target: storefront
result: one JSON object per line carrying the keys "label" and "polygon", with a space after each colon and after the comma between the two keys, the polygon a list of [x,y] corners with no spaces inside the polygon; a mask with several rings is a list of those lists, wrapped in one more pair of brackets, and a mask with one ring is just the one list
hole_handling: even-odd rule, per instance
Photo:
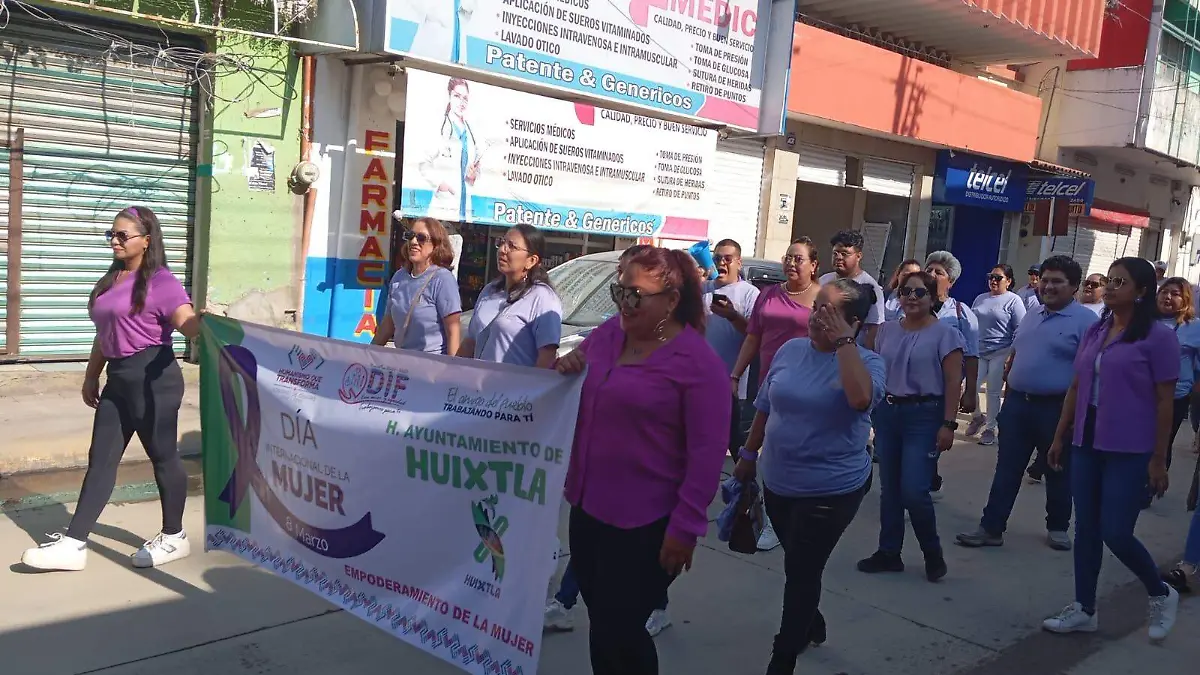
{"label": "storefront", "polygon": [[[761,149],[747,181],[755,184],[749,199],[726,199],[720,209],[715,206],[716,185],[746,164],[743,154],[728,152],[724,177],[718,171],[717,131],[551,98],[415,69],[345,66],[324,58],[317,78],[331,100],[347,95],[351,103],[344,119],[326,120],[333,135],[339,123],[351,130],[340,189],[332,184],[327,195],[318,184],[318,209],[342,215],[325,223],[326,237],[313,237],[307,269],[304,331],[363,341],[370,339],[386,304],[386,282],[397,266],[403,229],[417,217],[435,217],[460,238],[456,268],[464,309],[471,309],[482,287],[498,275],[496,243],[508,228],[519,223],[535,226],[546,235],[545,265],[551,268],[582,255],[622,249],[643,240],[682,247],[717,236],[742,237],[753,245],[762,167]],[[724,224],[719,232],[709,231],[715,221]]]}
{"label": "storefront", "polygon": [[912,163],[850,153],[846,151],[809,144],[801,144],[798,151],[799,160],[792,237],[808,236],[823,247],[838,230],[861,228],[865,239],[863,268],[873,276],[886,275],[888,267],[896,265],[904,256],[917,169]]}
{"label": "storefront", "polygon": [[978,294],[987,291],[986,274],[1001,258],[1002,243],[1007,241],[1010,227],[1018,223],[1025,204],[1028,179],[1028,166],[963,152],[945,150],[938,154],[926,251],[948,250],[958,258],[963,268],[963,274],[952,290],[953,297],[970,304]]}
{"label": "storefront", "polygon": [[1119,258],[1130,256],[1142,257],[1142,234],[1152,225],[1149,212],[1096,198],[1088,215],[1070,215],[1061,234],[1051,236],[1051,254],[1069,255],[1079,263],[1085,275],[1096,274],[1106,274],[1112,263]]}

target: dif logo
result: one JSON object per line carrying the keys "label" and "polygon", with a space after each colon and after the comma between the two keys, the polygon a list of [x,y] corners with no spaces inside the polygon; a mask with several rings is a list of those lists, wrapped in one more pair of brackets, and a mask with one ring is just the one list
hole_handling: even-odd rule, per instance
{"label": "dif logo", "polygon": [[982,169],[978,163],[974,163],[969,171],[965,188],[972,191],[978,191],[995,194],[1002,194],[1007,190],[1012,174],[1012,169],[1005,173],[996,172],[990,165]]}
{"label": "dif logo", "polygon": [[342,402],[353,405],[376,404],[386,407],[399,408],[405,403],[402,398],[409,376],[403,371],[381,366],[368,366],[354,362],[347,369],[342,378],[342,383],[338,393]]}

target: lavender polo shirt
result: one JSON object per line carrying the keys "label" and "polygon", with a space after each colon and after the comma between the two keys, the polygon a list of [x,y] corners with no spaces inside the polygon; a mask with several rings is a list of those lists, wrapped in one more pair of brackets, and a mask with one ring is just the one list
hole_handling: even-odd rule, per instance
{"label": "lavender polo shirt", "polygon": [[[1099,368],[1099,397],[1095,421],[1094,450],[1129,453],[1149,453],[1155,451],[1157,406],[1156,385],[1176,381],[1180,374],[1181,350],[1173,330],[1155,321],[1147,338],[1131,343],[1122,342],[1120,336],[1104,349]],[[1074,362],[1077,391],[1073,435],[1073,445],[1082,446],[1084,427],[1090,401],[1096,360],[1111,325],[1110,318],[1092,325],[1084,335]]]}

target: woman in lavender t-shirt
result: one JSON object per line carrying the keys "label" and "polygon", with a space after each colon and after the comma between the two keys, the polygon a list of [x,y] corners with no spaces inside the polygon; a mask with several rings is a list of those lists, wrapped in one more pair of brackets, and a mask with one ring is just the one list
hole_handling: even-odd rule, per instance
{"label": "woman in lavender t-shirt", "polygon": [[372,341],[374,345],[385,345],[392,340],[397,348],[430,353],[456,355],[460,343],[461,331],[460,316],[462,309],[458,283],[451,269],[454,257],[447,231],[440,221],[432,218],[419,218],[403,233],[402,264],[389,283],[388,306]]}
{"label": "woman in lavender t-shirt", "polygon": [[[107,273],[95,284],[87,308],[97,330],[82,389],[83,402],[96,410],[88,466],[76,509],[66,535],[56,534],[51,542],[24,552],[22,563],[39,570],[78,571],[86,567],[87,539],[115,486],[118,466],[130,438],[136,433],[151,461],[162,502],[163,530],[132,556],[132,566],[142,568],[158,566],[190,555],[190,546],[182,525],[187,486],[186,472],[177,451],[177,423],[184,390],[183,376],[170,344],[175,329],[191,339],[200,327],[187,292],[166,266],[162,231],[154,213],[147,207],[130,207],[120,212],[106,235],[115,258]],[[106,368],[107,382],[101,391],[99,375]]]}
{"label": "woman in lavender t-shirt", "polygon": [[904,513],[908,512],[913,530],[924,554],[926,578],[935,583],[948,573],[937,531],[935,512],[929,488],[935,473],[939,454],[951,448],[958,409],[965,339],[954,325],[939,320],[933,309],[939,281],[931,274],[923,271],[905,276],[897,290],[902,300],[903,319],[884,323],[878,330],[875,344],[886,368],[885,399],[875,410],[875,450],[879,468],[880,496],[880,529],[878,551],[856,565],[864,573],[897,572],[905,570],[900,554],[905,536]]}
{"label": "woman in lavender t-shirt", "polygon": [[1065,397],[1056,433],[1046,458],[1052,470],[1068,468],[1076,521],[1074,553],[1075,601],[1042,623],[1045,630],[1057,633],[1094,632],[1098,629],[1097,587],[1105,546],[1142,582],[1149,597],[1149,640],[1163,640],[1174,626],[1180,595],[1161,580],[1155,560],[1135,535],[1135,526],[1145,498],[1147,479],[1158,497],[1168,488],[1167,449],[1170,439],[1175,390],[1181,367],[1181,348],[1173,331],[1157,321],[1155,270],[1148,260],[1126,256],[1110,266],[1104,300],[1107,310],[1103,319],[1092,325],[1082,337],[1074,363],[1075,377]]}

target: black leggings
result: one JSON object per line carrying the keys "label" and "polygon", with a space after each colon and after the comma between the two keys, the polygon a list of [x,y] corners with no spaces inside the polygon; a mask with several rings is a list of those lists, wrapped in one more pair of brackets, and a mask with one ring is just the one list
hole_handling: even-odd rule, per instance
{"label": "black leggings", "polygon": [[570,532],[571,564],[588,611],[590,658],[593,675],[657,675],[659,671],[655,643],[646,630],[645,625],[653,610],[661,604],[673,579],[660,565],[659,556],[668,524],[667,518],[642,527],[626,530],[602,522],[573,506],[570,516]]}
{"label": "black leggings", "polygon": [[819,604],[822,588],[822,576],[828,560],[841,537],[856,515],[869,486],[869,482],[853,492],[834,496],[795,498],[782,497],[764,488],[764,505],[784,551],[785,585],[780,629],[775,639],[773,652],[778,655],[793,658],[807,647],[811,628],[819,615]]}
{"label": "black leggings", "polygon": [[86,541],[113,492],[121,459],[132,436],[137,435],[151,461],[162,504],[163,533],[172,534],[182,532],[182,520],[187,488],[186,472],[177,450],[178,413],[182,403],[184,384],[182,372],[170,347],[154,347],[121,359],[110,359],[107,366],[107,380],[95,413],[88,465],[78,504],[67,533],[72,538]]}

